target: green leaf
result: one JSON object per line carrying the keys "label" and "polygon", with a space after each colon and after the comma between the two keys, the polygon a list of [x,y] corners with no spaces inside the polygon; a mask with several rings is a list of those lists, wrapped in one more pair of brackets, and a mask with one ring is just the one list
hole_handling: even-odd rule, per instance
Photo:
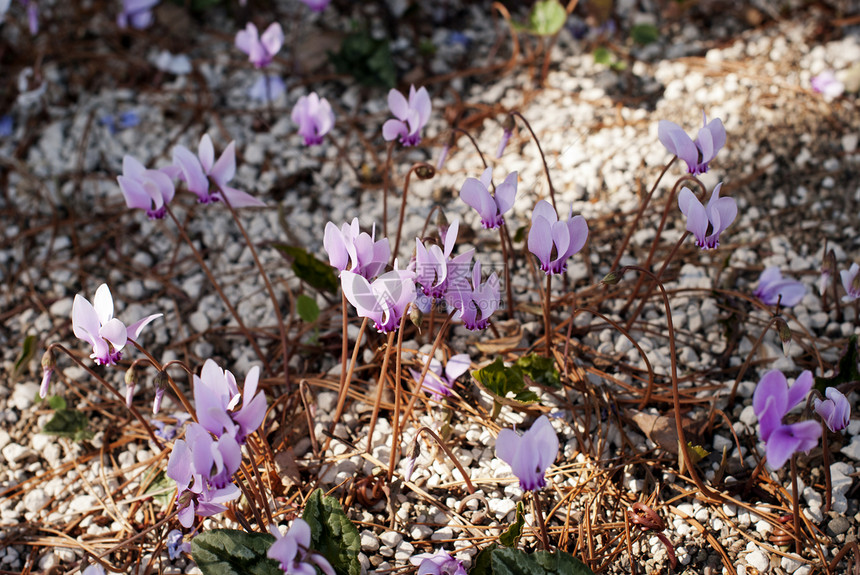
{"label": "green leaf", "polygon": [[59,409],[55,413],[52,419],[46,423],[42,430],[43,434],[70,438],[76,441],[86,440],[92,438],[93,433],[88,430],[89,419],[83,412],[73,409]]}
{"label": "green leaf", "polygon": [[47,402],[50,408],[56,411],[63,410],[67,408],[67,404],[63,396],[55,395],[48,398]]}
{"label": "green leaf", "polygon": [[296,309],[298,314],[302,320],[308,323],[312,323],[316,321],[320,314],[320,310],[315,300],[304,294],[300,294],[296,300]]}
{"label": "green leaf", "polygon": [[527,226],[521,226],[516,229],[514,236],[512,241],[518,243],[522,242],[526,239]]}
{"label": "green leaf", "polygon": [[331,266],[312,255],[301,247],[276,243],[271,245],[283,253],[292,260],[291,268],[298,278],[317,290],[333,293],[337,292],[338,281]]}
{"label": "green leaf", "polygon": [[524,524],[524,510],[522,501],[518,501],[516,509],[516,520],[504,533],[499,536],[499,541],[503,546],[512,548],[516,547],[522,535],[522,531]]}
{"label": "green leaf", "polygon": [[36,343],[36,335],[26,335],[22,344],[22,348],[17,357],[14,364],[11,376],[12,381],[16,381],[35,355]]}
{"label": "green leaf", "polygon": [[597,64],[610,65],[613,59],[612,52],[607,48],[603,46],[599,46],[594,50],[593,55],[594,62]]}
{"label": "green leaf", "polygon": [[834,387],[848,382],[860,380],[860,370],[858,370],[858,361],[860,361],[860,352],[858,352],[858,335],[852,335],[848,341],[847,347],[844,352],[838,363],[835,374],[831,377],[816,377],[814,387],[823,394],[828,387]]}
{"label": "green leaf", "polygon": [[[502,404],[521,403],[532,403],[538,400],[537,395],[526,387],[521,370],[506,367],[500,356],[494,362],[485,367],[471,372],[476,382]],[[507,396],[512,394],[513,398]]]}
{"label": "green leaf", "polygon": [[194,560],[204,575],[284,575],[278,563],[265,555],[275,539],[272,535],[260,533],[247,533],[243,531],[227,529],[214,529],[195,536],[191,543],[191,553]]}
{"label": "green leaf", "polygon": [[652,24],[637,24],[632,27],[631,32],[631,37],[637,44],[646,45],[655,42],[659,37],[659,30]]}
{"label": "green leaf", "polygon": [[561,381],[559,372],[555,367],[555,361],[551,358],[543,357],[535,353],[521,357],[515,362],[513,367],[519,370],[537,383],[546,386],[557,388],[561,388]]}
{"label": "green leaf", "polygon": [[593,571],[586,565],[571,555],[561,551],[552,552],[540,551],[530,554],[517,549],[503,548],[496,548],[491,553],[491,561],[492,575],[594,575]]}
{"label": "green leaf", "polygon": [[160,503],[163,507],[167,507],[172,497],[175,486],[175,482],[167,477],[163,471],[159,471],[146,489],[145,494],[152,496],[154,500]]}
{"label": "green leaf", "polygon": [[468,575],[492,575],[492,568],[491,564],[493,551],[498,548],[498,544],[494,543],[483,549],[475,558]]}
{"label": "green leaf", "polygon": [[551,36],[557,34],[564,25],[567,18],[566,10],[559,0],[538,0],[529,15],[529,19],[526,25],[521,25],[515,24],[515,28],[521,31],[540,36]]}
{"label": "green leaf", "polygon": [[345,37],[342,42],[340,51],[336,54],[329,52],[329,59],[334,65],[338,73],[351,75],[360,83],[366,86],[389,88],[395,87],[396,81],[396,71],[387,39],[376,39],[366,30],[356,30]]}
{"label": "green leaf", "polygon": [[325,557],[339,575],[361,575],[361,566],[358,557],[361,547],[359,532],[346,515],[337,499],[329,496],[323,496],[321,489],[316,489],[308,499],[302,517],[310,526],[312,537],[311,548]]}

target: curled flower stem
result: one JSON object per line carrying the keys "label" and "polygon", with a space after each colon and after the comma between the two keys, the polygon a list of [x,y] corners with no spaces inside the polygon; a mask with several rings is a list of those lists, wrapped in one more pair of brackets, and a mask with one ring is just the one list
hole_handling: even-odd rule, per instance
{"label": "curled flower stem", "polygon": [[366,453],[372,453],[373,433],[374,432],[381,404],[383,391],[386,383],[388,366],[395,335],[394,331],[388,332],[387,342],[383,350],[383,360],[379,376],[377,380],[377,391],[374,403],[374,407],[369,426],[367,437],[367,442]]}
{"label": "curled flower stem", "polygon": [[191,240],[168,204],[163,205],[167,213],[173,221],[183,239],[191,249],[202,270],[236,322],[245,337],[250,343],[259,359],[264,365],[267,371],[270,371],[270,366],[265,356],[259,347],[255,339],[247,328],[236,310],[224,293],[219,284],[215,279],[204,259]]}
{"label": "curled flower stem", "polygon": [[418,169],[429,169],[431,174],[435,174],[435,169],[431,164],[424,162],[417,162],[412,165],[406,175],[403,191],[395,243],[392,252],[392,266],[395,259],[396,260],[400,250],[400,243],[402,228],[404,220],[409,186],[412,173]]}
{"label": "curled flower stem", "polygon": [[660,182],[665,174],[678,157],[674,156],[664,167],[645,199],[642,203],[620,247],[617,251],[616,256],[610,268],[614,270],[618,267],[620,260],[636,229]]}
{"label": "curled flower stem", "polygon": [[[180,365],[188,374],[193,376],[193,374],[183,363],[178,360],[173,360],[162,366],[143,348],[137,342],[132,341],[136,348],[148,357],[135,359],[129,369],[135,369],[139,363],[147,362],[154,367],[157,371],[167,373],[167,368],[174,364]],[[178,387],[173,379],[168,374],[167,380],[173,392],[180,401],[188,414],[192,417],[193,421],[197,422],[196,411],[190,403],[185,395]]]}
{"label": "curled flower stem", "polygon": [[530,124],[518,110],[511,111],[511,115],[517,117],[522,121],[529,131],[537,147],[543,163],[544,169],[548,184],[551,201],[553,208],[557,211],[554,188],[552,183],[548,164],[538,138],[537,137]]}
{"label": "curled flower stem", "polygon": [[688,444],[686,440],[682,422],[679,386],[678,382],[676,341],[670,303],[665,288],[662,283],[653,273],[646,269],[638,266],[628,266],[624,269],[634,270],[651,277],[661,292],[667,319],[667,323],[670,352],[672,391],[676,431],[679,441],[679,455],[683,457],[683,461],[691,479],[703,496],[708,500],[721,501],[720,495],[706,486],[699,476],[689,452]]}
{"label": "curled flower stem", "polygon": [[[74,361],[77,365],[87,371],[93,377],[97,380],[119,399],[122,404],[126,405],[126,399],[120,392],[102,377],[86,365],[66,348],[58,343],[51,343],[47,349],[53,352],[55,349],[61,351]],[[164,451],[164,446],[156,436],[150,424],[133,405],[128,408],[131,413],[141,424],[153,443],[157,446],[160,451]]]}
{"label": "curled flower stem", "polygon": [[[695,176],[685,175],[678,179],[672,188],[664,208],[663,213],[645,263],[642,267],[650,269],[654,257],[661,237],[670,213],[675,205],[675,200],[681,184],[688,181],[693,182],[706,192],[706,188]],[[664,261],[663,265],[657,276],[658,278],[662,278],[663,272],[690,232],[685,233],[670,254]],[[628,298],[623,308],[625,312],[637,296],[644,279],[640,277],[635,287]],[[636,318],[641,312],[645,302],[651,294],[653,287],[651,287],[641,301],[637,311],[633,314],[632,318]],[[627,325],[629,330],[632,323],[630,320]]]}
{"label": "curled flower stem", "polygon": [[[662,276],[669,263],[685,240],[690,235],[690,231],[685,231],[676,243],[656,275],[654,281],[658,282],[662,280]],[[643,295],[636,309],[627,321],[625,329],[630,330],[633,324],[639,316],[644,308],[653,290],[653,284]],[[631,293],[625,305],[625,309],[631,303],[638,293],[639,288],[642,282],[639,280]],[[650,267],[650,256],[649,261],[645,263],[645,267]],[[652,246],[652,251],[657,242],[656,238]]]}
{"label": "curled flower stem", "polygon": [[422,433],[429,434],[432,438],[454,464],[460,472],[463,478],[470,495],[474,495],[476,490],[463,466],[441,439],[436,432],[426,426],[422,426],[416,433],[415,442],[417,442],[419,437]]}
{"label": "curled flower stem", "polygon": [[830,469],[830,454],[828,436],[829,429],[822,420],[822,454],[823,460],[822,462],[825,479],[825,505],[823,511],[825,513],[830,513],[832,502],[832,481]]}
{"label": "curled flower stem", "polygon": [[461,128],[457,127],[453,127],[452,131],[456,133],[461,133],[467,137],[473,145],[477,152],[485,169],[489,166],[486,160],[484,155],[481,150],[471,133]]}
{"label": "curled flower stem", "polygon": [[[288,367],[290,355],[287,343],[287,330],[282,319],[280,305],[267,273],[261,263],[255,247],[239,218],[237,213],[224,192],[222,191],[221,196],[236,224],[245,240],[256,266],[259,271],[267,292],[270,298],[277,321],[281,342],[284,366],[284,381],[285,385],[289,390],[289,367]],[[292,314],[289,315],[290,319],[292,319]]]}

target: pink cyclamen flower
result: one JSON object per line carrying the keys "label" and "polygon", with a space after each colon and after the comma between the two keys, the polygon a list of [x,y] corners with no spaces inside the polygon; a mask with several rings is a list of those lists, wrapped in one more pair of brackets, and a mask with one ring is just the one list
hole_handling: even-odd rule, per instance
{"label": "pink cyclamen flower", "polygon": [[242,457],[240,445],[231,434],[224,434],[217,441],[200,425],[196,423],[187,424],[185,439],[175,442],[164,474],[175,481],[177,485],[177,505],[180,524],[187,528],[192,526],[195,515],[205,517],[217,514],[227,509],[224,503],[238,498],[241,493],[239,489],[232,481],[232,475],[239,469]]}
{"label": "pink cyclamen flower", "polygon": [[427,553],[418,554],[409,558],[413,566],[418,566],[418,575],[466,575],[466,571],[461,562],[444,550],[438,550],[435,554]]}
{"label": "pink cyclamen flower", "polygon": [[309,524],[301,518],[296,518],[286,534],[282,534],[279,528],[273,524],[269,526],[270,532],[276,539],[267,552],[267,557],[278,561],[282,570],[288,575],[315,575],[317,567],[326,575],[335,575],[335,571],[325,557],[318,553],[310,551],[311,537],[311,530]]}
{"label": "pink cyclamen flower", "polygon": [[822,94],[828,100],[832,100],[842,95],[845,89],[844,85],[836,76],[832,70],[825,70],[816,76],[812,77],[810,81],[811,86],[815,92]]}
{"label": "pink cyclamen flower", "polygon": [[550,203],[545,200],[540,200],[536,205],[533,213],[532,222],[528,237],[528,250],[541,261],[541,268],[547,275],[558,274],[566,271],[568,258],[577,253],[585,246],[589,231],[585,218],[580,215],[572,217],[572,206],[567,223],[559,221],[556,211]]}
{"label": "pink cyclamen flower", "polygon": [[304,139],[305,145],[309,146],[321,144],[325,135],[330,131],[334,124],[335,116],[329,103],[325,98],[321,98],[313,92],[300,98],[292,110],[291,117],[292,121],[299,126],[299,133]]}
{"label": "pink cyclamen flower", "polygon": [[375,224],[370,235],[360,231],[358,218],[354,218],[351,223],[342,225],[340,229],[331,221],[326,224],[323,241],[324,248],[329,256],[330,264],[341,272],[348,271],[355,273],[368,280],[378,275],[387,265],[390,255],[390,246],[387,238],[375,241]]}
{"label": "pink cyclamen flower", "polygon": [[495,229],[504,224],[504,214],[512,208],[517,194],[517,181],[518,175],[516,171],[508,174],[502,183],[496,187],[495,194],[491,195],[489,190],[491,186],[492,168],[486,168],[479,179],[468,177],[461,188],[460,195],[464,202],[478,211],[484,229]]}
{"label": "pink cyclamen flower", "polygon": [[841,299],[847,303],[860,298],[860,271],[860,267],[857,263],[853,263],[848,270],[842,270],[840,273],[842,284],[847,294]]}
{"label": "pink cyclamen flower", "polygon": [[343,292],[347,299],[356,309],[359,316],[368,318],[373,321],[377,330],[381,333],[390,333],[398,328],[400,321],[409,305],[415,301],[416,291],[413,272],[405,270],[399,270],[395,261],[395,269],[380,276],[371,283],[361,275],[344,270],[340,275]]}
{"label": "pink cyclamen flower", "polygon": [[487,329],[490,318],[500,305],[500,281],[495,271],[488,277],[486,283],[481,280],[481,261],[476,261],[472,270],[471,284],[466,277],[449,283],[445,298],[449,307],[458,310],[451,319],[462,321],[465,328],[471,331]]}
{"label": "pink cyclamen flower", "polygon": [[312,10],[316,12],[320,12],[324,11],[326,7],[330,4],[331,0],[300,0],[307,6]]}
{"label": "pink cyclamen flower", "polygon": [[689,173],[694,175],[707,172],[709,163],[726,143],[726,131],[719,117],[709,122],[703,110],[703,127],[699,131],[695,142],[691,139],[681,127],[671,121],[661,120],[658,124],[658,137],[661,143],[667,148],[669,152],[677,156],[687,164]]}
{"label": "pink cyclamen flower", "polygon": [[769,267],[763,271],[759,278],[758,286],[753,294],[766,305],[776,305],[778,301],[782,307],[793,307],[801,301],[806,292],[806,287],[802,282],[782,277],[781,273],[778,267]]}
{"label": "pink cyclamen flower", "polygon": [[399,137],[402,146],[417,146],[421,140],[420,132],[429,120],[431,109],[431,101],[426,88],[422,87],[416,91],[413,84],[410,88],[408,101],[402,93],[395,89],[391,89],[388,96],[388,102],[390,110],[396,119],[390,119],[385,122],[382,129],[385,141],[391,141]]}
{"label": "pink cyclamen flower", "polygon": [[283,45],[284,35],[281,25],[273,22],[260,37],[257,27],[252,23],[247,23],[246,29],[238,32],[235,39],[235,46],[248,55],[251,63],[257,68],[263,68],[270,64]]}
{"label": "pink cyclamen flower", "polygon": [[[686,229],[695,235],[697,246],[704,250],[719,248],[719,236],[734,220],[737,214],[737,205],[734,199],[729,197],[720,198],[719,193],[722,183],[718,183],[714,188],[707,206],[703,206],[693,192],[684,186],[678,196],[679,207],[681,211],[687,218]],[[711,232],[708,236],[709,223]]]}
{"label": "pink cyclamen flower", "polygon": [[[193,375],[193,387],[199,424],[205,429],[217,437],[221,437],[225,433],[231,433],[239,444],[243,444],[246,437],[259,428],[265,416],[267,406],[265,397],[263,393],[256,394],[260,371],[258,366],[254,366],[249,371],[244,382],[243,393],[239,393],[235,377],[230,371],[221,369],[212,359],[207,359],[199,376]],[[241,400],[242,404],[241,409],[236,409]]]}
{"label": "pink cyclamen flower", "polygon": [[546,416],[542,414],[525,434],[519,435],[512,429],[501,429],[496,441],[496,455],[511,466],[514,475],[518,477],[522,489],[526,491],[533,491],[543,488],[546,484],[545,472],[554,461],[558,453],[559,443],[556,433]]}
{"label": "pink cyclamen flower", "polygon": [[[471,365],[471,360],[469,354],[458,354],[449,358],[443,370],[442,364],[434,358],[429,358],[430,365],[421,388],[429,392],[433,398],[438,401],[444,397],[452,395],[451,389],[458,378],[468,370]],[[414,370],[410,369],[411,374],[416,383],[420,382],[421,374],[421,370]]]}
{"label": "pink cyclamen flower", "polygon": [[850,404],[844,394],[834,387],[829,387],[824,391],[827,399],[823,400],[816,398],[814,400],[814,410],[822,419],[828,428],[833,432],[840,431],[846,428],[850,421],[850,417],[851,409]]}
{"label": "pink cyclamen flower", "polygon": [[446,293],[451,282],[461,280],[468,276],[469,266],[474,250],[472,249],[454,258],[450,258],[456,242],[459,226],[459,221],[455,220],[443,235],[444,249],[432,243],[428,249],[419,238],[416,238],[416,248],[414,264],[415,280],[422,288],[425,296],[432,298],[443,298]]}
{"label": "pink cyclamen flower", "polygon": [[129,154],[123,157],[123,175],[116,177],[128,207],[133,208],[143,209],[150,219],[160,219],[164,217],[166,212],[166,206],[173,198],[175,194],[175,188],[172,178],[180,173],[173,166],[160,170],[146,169],[143,164]]}
{"label": "pink cyclamen flower", "polygon": [[115,364],[121,357],[121,351],[128,341],[136,341],[143,328],[156,318],[161,317],[161,313],[150,315],[128,326],[118,319],[113,317],[114,307],[111,292],[106,284],[101,284],[96,292],[93,304],[79,294],[75,296],[72,312],[73,331],[76,337],[92,345],[93,351],[90,357],[94,359],[97,364],[104,365]]}
{"label": "pink cyclamen flower", "polygon": [[194,155],[188,148],[180,145],[173,147],[173,162],[180,171],[179,178],[186,183],[188,190],[196,194],[200,203],[208,203],[227,199],[233,208],[248,207],[261,207],[266,206],[263,202],[244,192],[231,187],[226,184],[234,177],[236,171],[235,150],[235,142],[230,143],[216,162],[214,155],[214,149],[211,138],[206,134],[201,138],[198,148],[198,155]]}
{"label": "pink cyclamen flower", "polygon": [[121,28],[127,28],[129,25],[136,29],[144,29],[148,27],[152,24],[153,18],[152,10],[161,0],[122,0],[123,7],[122,11],[117,17],[117,25]]}
{"label": "pink cyclamen flower", "polygon": [[821,428],[818,423],[808,420],[786,425],[781,422],[786,414],[794,407],[803,401],[813,384],[812,373],[808,370],[803,372],[790,388],[785,377],[779,370],[772,370],[765,374],[757,386],[753,396],[753,405],[754,411],[759,420],[759,436],[766,444],[767,460],[772,469],[781,468],[790,457],[798,451],[808,451],[816,446],[821,434]]}

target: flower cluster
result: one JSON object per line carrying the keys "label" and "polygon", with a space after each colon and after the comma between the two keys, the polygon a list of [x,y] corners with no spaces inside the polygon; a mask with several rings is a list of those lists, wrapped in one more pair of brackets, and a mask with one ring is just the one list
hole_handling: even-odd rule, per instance
{"label": "flower cluster", "polygon": [[[99,365],[112,365],[120,360],[122,350],[129,341],[136,341],[144,327],[162,315],[161,313],[150,315],[127,326],[117,318],[113,317],[114,307],[112,296],[107,284],[101,284],[95,293],[94,304],[79,294],[75,296],[72,308],[72,323],[74,335],[92,346],[94,352],[89,356]],[[39,392],[43,398],[48,388],[43,382],[43,389]]]}
{"label": "flower cluster", "polygon": [[464,202],[479,212],[483,229],[495,229],[504,224],[504,214],[512,208],[517,192],[518,175],[516,171],[509,174],[500,185],[496,187],[494,195],[491,195],[489,189],[491,185],[492,173],[492,168],[486,168],[479,179],[473,178],[467,178],[460,190],[460,197]]}
{"label": "flower cluster", "polygon": [[720,197],[719,194],[722,183],[718,183],[714,188],[707,206],[703,205],[689,188],[683,187],[678,196],[679,209],[687,217],[686,229],[694,235],[697,246],[704,250],[719,248],[719,236],[734,220],[737,214],[737,205],[734,199],[730,197]]}
{"label": "flower cluster", "polygon": [[534,208],[531,227],[528,236],[528,250],[539,259],[541,268],[547,275],[560,274],[567,270],[567,260],[573,255],[579,252],[585,245],[589,232],[586,219],[579,215],[573,217],[571,208],[567,223],[559,221],[556,211],[550,203],[545,200],[540,200]]}
{"label": "flower cluster", "polygon": [[236,172],[235,143],[231,142],[216,161],[213,143],[208,134],[204,134],[199,143],[196,155],[183,145],[177,145],[173,150],[173,164],[156,170],[147,168],[134,157],[126,155],[123,160],[123,174],[117,180],[128,207],[143,209],[152,220],[165,217],[167,205],[175,195],[174,178],[184,182],[188,190],[197,195],[199,202],[204,204],[226,200],[233,208],[265,206],[263,202],[244,192],[229,186]]}
{"label": "flower cluster", "polygon": [[193,378],[193,384],[198,422],[186,425],[185,439],[176,440],[167,465],[166,475],[175,481],[178,489],[177,502],[180,523],[187,528],[191,527],[195,515],[205,517],[219,513],[227,509],[223,504],[240,496],[240,490],[231,480],[241,463],[241,447],[247,436],[260,426],[266,413],[266,402],[264,394],[256,394],[260,368],[255,367],[250,370],[244,382],[243,393],[239,393],[235,378],[231,372],[221,369],[212,359],[205,362],[200,375]]}
{"label": "flower cluster", "polygon": [[351,223],[342,225],[340,229],[332,222],[327,223],[324,231],[323,244],[328,255],[330,264],[340,272],[349,271],[359,275],[369,280],[381,273],[387,265],[391,251],[387,237],[377,241],[375,237],[375,225],[372,229],[371,234],[361,232],[358,218],[354,218]]}
{"label": "flower cluster", "polygon": [[726,132],[721,120],[717,118],[709,122],[703,110],[703,127],[699,131],[695,141],[690,138],[681,127],[671,121],[661,120],[658,124],[658,138],[668,150],[686,163],[688,167],[688,173],[695,175],[707,172],[709,163],[726,143]]}
{"label": "flower cluster", "polygon": [[382,128],[383,136],[386,141],[391,141],[399,138],[400,143],[404,146],[416,146],[422,141],[420,132],[429,120],[431,108],[431,101],[426,88],[422,87],[416,90],[413,84],[410,88],[408,100],[402,93],[395,89],[390,90],[388,97],[389,108],[396,119],[387,119]]}
{"label": "flower cluster", "polygon": [[753,397],[753,409],[759,420],[759,435],[762,441],[766,443],[766,452],[769,465],[774,469],[781,468],[790,457],[798,451],[808,451],[816,446],[821,434],[821,427],[817,422],[809,420],[788,424],[783,423],[784,418],[790,410],[803,401],[813,385],[813,377],[810,371],[804,371],[790,388],[784,375],[778,370],[772,370],[765,374],[756,387]]}
{"label": "flower cluster", "polygon": [[283,29],[279,23],[273,23],[260,35],[256,26],[252,23],[247,23],[246,28],[238,32],[235,39],[235,43],[237,48],[248,55],[250,62],[257,68],[263,68],[270,64],[283,45],[284,37]]}

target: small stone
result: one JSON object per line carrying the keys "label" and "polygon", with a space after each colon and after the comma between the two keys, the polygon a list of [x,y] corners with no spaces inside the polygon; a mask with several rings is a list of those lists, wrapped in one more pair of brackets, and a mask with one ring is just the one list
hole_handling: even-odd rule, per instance
{"label": "small stone", "polygon": [[827,528],[827,533],[832,537],[845,533],[850,528],[850,523],[848,519],[842,515],[838,515],[829,522]]}
{"label": "small stone", "polygon": [[386,531],[379,536],[379,539],[383,545],[390,548],[394,548],[398,546],[403,539],[403,537],[400,533],[392,531]]}
{"label": "small stone", "polygon": [[758,570],[759,573],[766,573],[770,566],[770,563],[768,557],[760,551],[757,550],[750,553],[746,556],[746,561],[748,565],[753,567]]}
{"label": "small stone", "polygon": [[453,529],[447,525],[436,530],[431,537],[431,540],[437,541],[442,540],[450,540],[454,539]]}
{"label": "small stone", "polygon": [[739,420],[750,428],[754,428],[758,421],[758,418],[755,413],[752,404],[744,408],[739,417]]}
{"label": "small stone", "polygon": [[426,525],[414,525],[410,532],[410,537],[414,540],[423,540],[431,536],[433,532],[432,528]]}
{"label": "small stone", "polygon": [[379,540],[376,535],[372,532],[368,530],[363,530],[360,535],[361,541],[361,548],[363,552],[371,553],[375,552],[379,549],[380,545]]}
{"label": "small stone", "polygon": [[791,574],[798,570],[803,564],[801,559],[794,556],[783,556],[781,560],[780,565],[787,573]]}

